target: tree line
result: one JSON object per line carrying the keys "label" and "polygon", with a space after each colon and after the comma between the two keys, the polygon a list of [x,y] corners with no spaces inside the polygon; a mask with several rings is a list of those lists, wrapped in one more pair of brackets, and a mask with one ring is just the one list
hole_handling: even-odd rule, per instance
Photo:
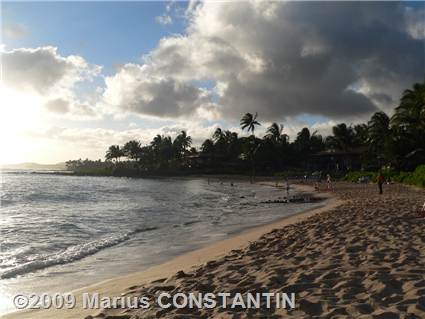
{"label": "tree line", "polygon": [[305,168],[312,155],[322,152],[360,152],[362,165],[366,169],[378,169],[386,165],[401,170],[413,170],[417,165],[425,163],[425,83],[416,83],[412,88],[404,91],[399,103],[391,117],[381,111],[374,113],[367,123],[352,125],[341,123],[333,127],[331,136],[324,137],[306,127],[302,128],[293,141],[285,134],[283,125],[274,122],[268,127],[264,136],[260,137],[255,135],[256,128],[261,125],[256,114],[247,113],[241,118],[240,125],[242,131],[249,132],[248,136],[240,136],[235,132],[218,128],[213,132],[212,136],[204,141],[199,148],[194,147],[192,138],[183,130],[173,140],[170,136],[156,135],[149,144],[144,145],[138,140],[132,140],[122,145],[111,145],[106,152],[105,162],[93,161],[71,161],[67,162],[69,168],[75,170],[93,167],[126,168],[146,172],[205,170],[220,172],[226,167],[238,173],[251,171],[254,175],[256,170],[261,172],[285,170],[296,168]]}

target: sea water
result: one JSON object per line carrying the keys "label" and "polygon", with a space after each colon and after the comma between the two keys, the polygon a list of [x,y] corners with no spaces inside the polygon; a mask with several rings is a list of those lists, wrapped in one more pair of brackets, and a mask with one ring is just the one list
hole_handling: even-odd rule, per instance
{"label": "sea water", "polygon": [[18,293],[63,292],[92,284],[109,278],[142,270],[165,261],[177,255],[228,237],[247,228],[265,224],[319,204],[266,204],[262,202],[268,199],[286,196],[285,192],[269,186],[251,185],[247,183],[224,181],[214,178],[210,180],[198,178],[137,179],[110,177],[78,177],[21,171],[17,172],[2,172],[0,226],[0,314],[13,310],[10,297]]}

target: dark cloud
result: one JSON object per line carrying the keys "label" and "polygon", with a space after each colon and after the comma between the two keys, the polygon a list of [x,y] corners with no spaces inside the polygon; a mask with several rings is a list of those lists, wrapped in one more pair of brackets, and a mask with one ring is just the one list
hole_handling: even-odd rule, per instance
{"label": "dark cloud", "polygon": [[107,88],[103,98],[105,102],[115,108],[116,107],[124,111],[161,117],[178,117],[191,114],[202,105],[210,103],[210,97],[207,92],[188,83],[177,81],[171,78],[155,78],[146,74],[146,68],[131,64],[123,66],[119,72],[112,77],[106,79]]}
{"label": "dark cloud", "polygon": [[[144,113],[150,115],[174,117],[190,114],[201,104],[202,96],[202,92],[196,87],[183,83],[179,83],[170,79],[153,82],[147,82],[141,83],[138,87],[138,93],[140,97],[136,95],[132,103],[128,103],[128,108],[132,111],[139,113]],[[150,98],[145,99],[146,95]]]}
{"label": "dark cloud", "polygon": [[[402,91],[423,78],[425,71],[424,46],[423,32],[418,31],[423,23],[418,17],[420,12],[425,12],[423,3],[415,5],[413,9],[397,2],[252,2],[211,2],[201,3],[189,10],[189,24],[187,35],[163,38],[157,48],[146,57],[145,64],[140,68],[143,79],[139,86],[134,86],[135,93],[114,90],[112,86],[106,89],[132,97],[117,105],[124,109],[138,113],[169,117],[190,114],[206,103],[197,88],[193,86],[193,81],[212,81],[216,83],[217,101],[214,105],[223,117],[238,118],[245,112],[258,111],[264,120],[274,120],[304,114],[321,115],[335,119],[364,118],[379,109],[390,110],[396,105]],[[115,77],[114,85],[119,87],[119,77]]]}

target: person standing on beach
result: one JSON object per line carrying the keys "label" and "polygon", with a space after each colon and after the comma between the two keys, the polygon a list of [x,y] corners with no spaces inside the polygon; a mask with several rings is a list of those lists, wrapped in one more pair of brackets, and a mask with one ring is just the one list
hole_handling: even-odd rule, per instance
{"label": "person standing on beach", "polygon": [[331,190],[333,190],[331,178],[330,174],[327,174],[327,179],[326,177],[327,183],[327,190],[333,191]]}
{"label": "person standing on beach", "polygon": [[380,172],[377,179],[378,186],[379,190],[379,194],[383,194],[383,185],[385,181],[385,179],[384,175]]}

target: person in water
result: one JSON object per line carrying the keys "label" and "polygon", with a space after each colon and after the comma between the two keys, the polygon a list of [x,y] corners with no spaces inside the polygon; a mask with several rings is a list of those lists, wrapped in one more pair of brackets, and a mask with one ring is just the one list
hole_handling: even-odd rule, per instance
{"label": "person in water", "polygon": [[377,179],[377,182],[379,190],[379,194],[383,194],[383,184],[385,183],[385,179],[384,175],[380,172]]}

